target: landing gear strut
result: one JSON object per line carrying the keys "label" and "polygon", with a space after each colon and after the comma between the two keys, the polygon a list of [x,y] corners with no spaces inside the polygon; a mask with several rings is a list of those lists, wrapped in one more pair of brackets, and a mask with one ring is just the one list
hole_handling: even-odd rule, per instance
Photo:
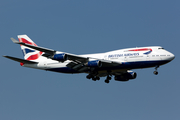
{"label": "landing gear strut", "polygon": [[158,71],[157,70],[159,67],[159,65],[155,67],[155,71],[153,73],[156,75],[158,75]]}
{"label": "landing gear strut", "polygon": [[109,80],[111,80],[111,77],[108,75],[105,81],[105,83],[109,83]]}

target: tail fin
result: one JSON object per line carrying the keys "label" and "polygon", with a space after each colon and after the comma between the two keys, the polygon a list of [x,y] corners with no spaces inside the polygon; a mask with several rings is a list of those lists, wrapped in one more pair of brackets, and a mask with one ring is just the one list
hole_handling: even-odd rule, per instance
{"label": "tail fin", "polygon": [[[26,60],[30,60],[28,61],[34,60],[32,61],[37,61],[42,54],[43,52],[35,50],[31,48],[21,45],[21,48],[23,52],[24,58]],[[18,37],[19,41],[24,43],[32,45],[37,46],[27,35],[18,35]]]}

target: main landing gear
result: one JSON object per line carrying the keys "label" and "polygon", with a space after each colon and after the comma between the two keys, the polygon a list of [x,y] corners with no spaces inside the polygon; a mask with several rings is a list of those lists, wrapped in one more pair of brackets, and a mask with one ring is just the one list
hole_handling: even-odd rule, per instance
{"label": "main landing gear", "polygon": [[153,73],[156,75],[158,75],[158,71],[157,70],[159,67],[159,65],[155,67],[155,71]]}
{"label": "main landing gear", "polygon": [[[88,79],[92,79],[93,81],[100,80],[100,77],[98,76],[98,72],[94,70],[91,70],[87,76],[85,77]],[[108,72],[107,77],[105,81],[105,83],[109,83],[110,79],[111,81],[111,76],[112,76],[111,72]]]}
{"label": "main landing gear", "polygon": [[[94,76],[91,74],[90,74],[85,77],[88,79],[92,79],[93,81],[100,80],[100,77],[98,76]],[[108,75],[105,81],[105,83],[109,83],[111,79],[112,78]]]}
{"label": "main landing gear", "polygon": [[90,74],[85,77],[88,79],[92,79],[93,81],[100,80],[100,77],[98,76],[94,76],[91,74]]}
{"label": "main landing gear", "polygon": [[108,75],[105,81],[105,83],[109,83],[109,80],[111,80],[111,77]]}

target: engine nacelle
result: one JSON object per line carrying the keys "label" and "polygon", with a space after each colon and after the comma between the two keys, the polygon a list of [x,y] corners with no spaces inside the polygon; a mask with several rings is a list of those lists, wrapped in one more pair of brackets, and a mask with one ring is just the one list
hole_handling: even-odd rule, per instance
{"label": "engine nacelle", "polygon": [[125,74],[115,76],[114,79],[117,81],[128,81],[130,79],[135,79],[137,77],[137,73],[135,72],[126,72],[128,73],[123,73]]}
{"label": "engine nacelle", "polygon": [[101,67],[102,66],[102,62],[98,60],[93,60],[95,61],[90,61],[86,63],[86,66],[91,67]]}
{"label": "engine nacelle", "polygon": [[53,60],[57,60],[58,61],[63,62],[67,60],[67,55],[64,53],[60,54],[55,54],[52,58]]}

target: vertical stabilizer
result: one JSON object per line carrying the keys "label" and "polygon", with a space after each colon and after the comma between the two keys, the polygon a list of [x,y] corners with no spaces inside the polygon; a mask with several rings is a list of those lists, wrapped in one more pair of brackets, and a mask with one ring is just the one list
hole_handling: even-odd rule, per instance
{"label": "vertical stabilizer", "polygon": [[[21,47],[24,57],[25,60],[34,61],[39,61],[39,59],[43,52],[35,50],[31,48],[21,45]],[[21,42],[35,46],[38,46],[26,35],[18,35],[18,38],[20,42]]]}

